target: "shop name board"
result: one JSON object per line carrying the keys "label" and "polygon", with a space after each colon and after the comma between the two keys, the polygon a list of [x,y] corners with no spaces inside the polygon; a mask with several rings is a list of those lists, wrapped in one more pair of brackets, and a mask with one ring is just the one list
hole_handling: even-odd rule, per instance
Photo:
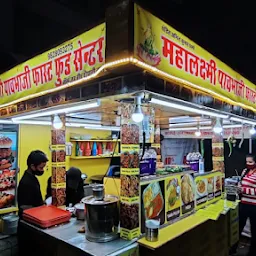
{"label": "shop name board", "polygon": [[256,86],[209,53],[182,34],[153,15],[136,5],[135,6],[135,46],[134,53],[136,57],[150,65],[155,67],[164,72],[192,83],[200,87],[208,92],[212,92],[222,97],[255,108],[256,98]]}
{"label": "shop name board", "polygon": [[53,49],[31,59],[0,75],[0,104],[5,104],[21,98],[51,89],[56,88],[90,75],[96,72],[105,62],[105,24],[102,24],[72,39]]}

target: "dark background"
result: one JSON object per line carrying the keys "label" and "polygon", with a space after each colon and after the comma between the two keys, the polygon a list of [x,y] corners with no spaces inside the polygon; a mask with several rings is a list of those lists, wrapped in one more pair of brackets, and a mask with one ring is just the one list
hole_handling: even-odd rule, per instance
{"label": "dark background", "polygon": [[[139,0],[137,2],[164,20],[240,73],[256,83],[255,66],[256,55],[255,44],[255,14],[254,1],[218,0],[212,1],[190,0],[159,0],[155,1]],[[0,19],[0,40],[0,73],[23,61],[48,49],[86,30],[104,19],[106,7],[120,0],[0,0],[0,7],[1,12]]]}

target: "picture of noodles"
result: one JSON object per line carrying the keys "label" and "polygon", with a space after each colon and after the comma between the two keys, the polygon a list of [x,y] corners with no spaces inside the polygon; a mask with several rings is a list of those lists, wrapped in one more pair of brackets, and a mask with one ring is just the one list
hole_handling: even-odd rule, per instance
{"label": "picture of noodles", "polygon": [[200,195],[204,195],[207,191],[207,184],[205,179],[201,179],[203,180],[198,180],[196,181],[196,185],[197,193]]}
{"label": "picture of noodles", "polygon": [[164,204],[163,196],[161,190],[159,183],[160,182],[156,182],[149,184],[145,189],[143,193],[143,199],[145,214],[146,219],[152,219],[158,216],[161,212],[163,210]]}
{"label": "picture of noodles", "polygon": [[130,230],[132,230],[138,227],[139,227],[139,204],[135,203],[136,204],[129,204],[121,203],[120,206],[120,226],[123,228]]}
{"label": "picture of noodles", "polygon": [[214,191],[214,179],[215,178],[212,177],[208,178],[208,184],[207,189],[208,187],[208,193],[213,193]]}
{"label": "picture of noodles", "polygon": [[52,162],[65,162],[65,158],[66,154],[64,150],[53,150],[52,153]]}
{"label": "picture of noodles", "polygon": [[213,164],[213,170],[218,171],[220,171],[224,173],[224,167],[225,169],[224,164],[224,162],[222,161],[214,161]]}
{"label": "picture of noodles", "polygon": [[121,154],[121,167],[124,168],[139,168],[140,161],[139,157],[139,153],[135,151],[136,152],[129,152],[127,151]]}
{"label": "picture of noodles", "polygon": [[184,204],[188,204],[194,201],[194,194],[193,179],[191,175],[187,174],[186,174],[182,177],[181,186],[181,194],[182,200]]}
{"label": "picture of noodles", "polygon": [[51,134],[52,138],[52,145],[64,145],[66,143],[65,134],[65,130],[52,130]]}
{"label": "picture of noodles", "polygon": [[139,126],[135,124],[127,125],[129,124],[123,124],[121,128],[121,136],[122,144],[138,144],[139,142]]}
{"label": "picture of noodles", "polygon": [[52,183],[62,183],[66,182],[66,168],[64,167],[55,167],[53,168],[52,169]]}
{"label": "picture of noodles", "polygon": [[139,157],[139,153],[137,152],[133,152],[135,153],[131,154],[131,168],[139,168],[140,161]]}
{"label": "picture of noodles", "polygon": [[129,152],[125,152],[121,154],[121,167],[124,168],[129,168],[130,166],[130,154]]}
{"label": "picture of noodles", "polygon": [[135,175],[128,176],[126,175],[121,175],[121,196],[128,197],[134,197],[139,196],[139,177]]}
{"label": "picture of noodles", "polygon": [[214,157],[223,157],[224,153],[224,149],[219,147],[215,147],[211,150],[213,150],[212,153]]}
{"label": "picture of noodles", "polygon": [[52,204],[56,206],[60,206],[65,205],[66,199],[66,195],[65,188],[60,188],[58,189],[52,189]]}

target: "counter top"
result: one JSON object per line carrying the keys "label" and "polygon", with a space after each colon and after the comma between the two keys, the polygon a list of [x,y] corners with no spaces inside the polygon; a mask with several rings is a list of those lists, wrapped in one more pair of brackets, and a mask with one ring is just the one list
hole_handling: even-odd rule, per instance
{"label": "counter top", "polygon": [[199,225],[207,221],[209,219],[208,218],[201,216],[192,215],[190,216],[170,225],[160,229],[159,232],[159,237],[157,242],[150,242],[145,239],[145,237],[142,238],[137,242],[141,245],[149,248],[154,250],[162,246],[168,242],[189,231]]}
{"label": "counter top", "polygon": [[74,218],[72,218],[69,223],[54,227],[47,229],[42,229],[26,222],[21,220],[22,223],[31,227],[36,230],[44,233],[58,240],[60,240],[68,244],[81,250],[89,255],[96,256],[111,256],[118,255],[118,252],[124,251],[125,248],[129,248],[136,244],[134,240],[133,241],[129,241],[121,239],[120,238],[106,243],[98,243],[90,242],[85,238],[85,234],[78,233],[78,231],[84,224],[84,222],[78,221]]}

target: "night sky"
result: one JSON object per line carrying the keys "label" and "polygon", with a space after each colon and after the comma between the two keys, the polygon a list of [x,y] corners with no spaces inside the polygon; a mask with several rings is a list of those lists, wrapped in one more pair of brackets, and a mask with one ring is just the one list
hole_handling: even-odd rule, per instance
{"label": "night sky", "polygon": [[[138,0],[137,2],[168,23],[237,71],[250,80],[256,83],[255,61],[256,57],[255,42],[256,36],[254,35],[255,31],[255,12],[254,1],[214,0],[216,1],[186,0],[159,0],[155,1],[143,0]],[[72,37],[103,20],[106,7],[111,3],[119,0],[47,0],[9,0],[7,1],[1,1],[1,13],[0,17],[1,27],[0,54],[0,73],[5,70]]]}

